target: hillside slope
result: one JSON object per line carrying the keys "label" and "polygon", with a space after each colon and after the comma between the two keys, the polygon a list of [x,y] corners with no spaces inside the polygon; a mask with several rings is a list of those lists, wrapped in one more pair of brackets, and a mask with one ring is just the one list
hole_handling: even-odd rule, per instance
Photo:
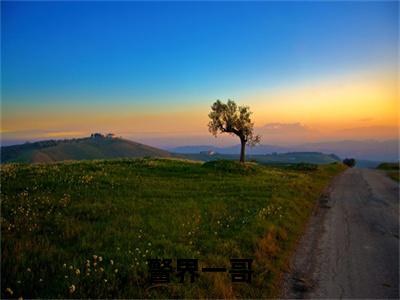
{"label": "hillside slope", "polygon": [[169,152],[142,144],[120,138],[90,137],[86,138],[56,141],[52,140],[18,145],[1,147],[1,162],[15,162],[38,163],[51,162],[69,160],[85,160],[96,159],[119,158],[130,158],[150,156],[151,157],[168,157],[172,156]]}

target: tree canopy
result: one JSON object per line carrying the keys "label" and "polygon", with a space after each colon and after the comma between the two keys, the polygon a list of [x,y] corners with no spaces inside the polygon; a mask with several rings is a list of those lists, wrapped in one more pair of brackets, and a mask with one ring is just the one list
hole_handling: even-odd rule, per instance
{"label": "tree canopy", "polygon": [[245,145],[253,146],[260,142],[260,136],[254,134],[254,124],[250,118],[252,113],[248,106],[239,106],[233,101],[228,99],[227,103],[224,103],[218,100],[211,105],[211,111],[209,114],[210,121],[208,124],[209,131],[217,138],[218,133],[227,133],[238,136],[240,139],[242,147],[241,152],[241,161],[244,162],[244,155]]}

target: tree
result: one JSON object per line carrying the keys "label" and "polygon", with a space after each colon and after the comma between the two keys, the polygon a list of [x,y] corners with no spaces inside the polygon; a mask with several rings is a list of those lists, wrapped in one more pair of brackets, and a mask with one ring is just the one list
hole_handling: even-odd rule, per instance
{"label": "tree", "polygon": [[240,137],[241,145],[240,162],[245,162],[245,148],[246,144],[252,146],[257,145],[260,141],[260,136],[254,135],[253,130],[254,125],[251,121],[250,117],[252,113],[250,111],[248,106],[239,106],[233,101],[228,99],[226,104],[218,100],[211,106],[211,111],[208,116],[211,120],[208,124],[209,131],[217,138],[218,133],[227,133]]}

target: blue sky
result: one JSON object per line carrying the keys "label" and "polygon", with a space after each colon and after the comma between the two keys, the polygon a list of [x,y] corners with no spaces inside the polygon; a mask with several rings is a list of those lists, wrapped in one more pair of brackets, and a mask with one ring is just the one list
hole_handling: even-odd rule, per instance
{"label": "blue sky", "polygon": [[[105,108],[116,114],[125,107],[145,113],[151,111],[169,112],[187,107],[209,106],[216,98],[239,97],[266,89],[359,71],[380,70],[395,72],[396,68],[398,44],[397,36],[398,2],[215,2],[23,2],[2,2],[2,99],[3,113],[10,117],[22,110],[48,110],[55,113],[69,107],[74,109]],[[11,122],[1,126],[8,130],[14,130]]]}

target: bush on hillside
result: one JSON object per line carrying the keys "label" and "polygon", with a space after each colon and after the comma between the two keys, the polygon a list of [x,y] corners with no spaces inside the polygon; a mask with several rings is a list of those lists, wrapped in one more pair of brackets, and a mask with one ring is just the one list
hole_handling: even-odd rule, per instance
{"label": "bush on hillside", "polygon": [[344,164],[350,167],[354,167],[356,163],[356,160],[353,158],[345,158],[343,161]]}
{"label": "bush on hillside", "polygon": [[257,169],[257,164],[253,163],[244,163],[244,164],[237,161],[231,160],[214,160],[212,161],[204,162],[203,167],[219,171],[227,172],[232,173],[244,173],[255,172]]}
{"label": "bush on hillside", "polygon": [[318,169],[318,166],[316,164],[306,163],[299,163],[295,164],[292,164],[290,167],[290,169],[301,171],[314,171]]}

